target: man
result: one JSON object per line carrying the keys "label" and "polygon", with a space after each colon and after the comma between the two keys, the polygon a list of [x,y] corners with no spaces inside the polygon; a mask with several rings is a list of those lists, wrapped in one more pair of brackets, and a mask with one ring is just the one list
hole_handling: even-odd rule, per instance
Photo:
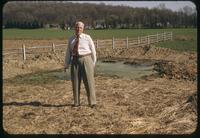
{"label": "man", "polygon": [[95,84],[94,79],[94,69],[96,61],[96,52],[95,47],[93,41],[90,36],[84,33],[83,34],[84,26],[83,22],[80,22],[80,21],[75,23],[75,35],[70,38],[68,42],[68,47],[66,52],[64,70],[68,69],[70,64],[71,64],[71,78],[73,91],[74,101],[74,105],[75,107],[80,106],[80,92],[81,80],[82,78],[86,89],[89,106],[93,108],[94,107],[96,106]]}

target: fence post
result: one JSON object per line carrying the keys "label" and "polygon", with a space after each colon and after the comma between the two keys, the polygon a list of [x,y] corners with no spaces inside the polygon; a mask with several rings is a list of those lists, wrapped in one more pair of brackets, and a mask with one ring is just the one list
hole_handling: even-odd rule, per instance
{"label": "fence post", "polygon": [[26,59],[26,55],[25,44],[22,45],[23,57],[24,62]]}
{"label": "fence post", "polygon": [[172,35],[173,37],[173,32],[171,32],[171,41],[173,38]]}
{"label": "fence post", "polygon": [[115,47],[114,42],[114,36],[112,39],[112,49],[116,48]]}
{"label": "fence post", "polygon": [[56,44],[52,43],[52,50],[55,54],[55,45]]}
{"label": "fence post", "polygon": [[128,50],[128,36],[126,39],[126,47]]}
{"label": "fence post", "polygon": [[98,48],[98,38],[96,41],[96,48]]}
{"label": "fence post", "polygon": [[138,44],[137,42],[138,46],[140,43],[140,37],[138,37],[138,42],[137,40]]}
{"label": "fence post", "polygon": [[150,36],[148,34],[147,38],[148,42],[148,45],[150,45]]}
{"label": "fence post", "polygon": [[158,42],[158,34],[157,32],[156,39],[157,44]]}
{"label": "fence post", "polygon": [[165,31],[163,34],[163,41],[165,41]]}

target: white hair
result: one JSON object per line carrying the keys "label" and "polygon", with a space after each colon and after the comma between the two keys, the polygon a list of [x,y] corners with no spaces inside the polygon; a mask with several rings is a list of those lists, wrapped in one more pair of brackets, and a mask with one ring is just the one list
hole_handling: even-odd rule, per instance
{"label": "white hair", "polygon": [[79,25],[84,28],[84,23],[80,21],[79,21],[75,23],[75,26]]}

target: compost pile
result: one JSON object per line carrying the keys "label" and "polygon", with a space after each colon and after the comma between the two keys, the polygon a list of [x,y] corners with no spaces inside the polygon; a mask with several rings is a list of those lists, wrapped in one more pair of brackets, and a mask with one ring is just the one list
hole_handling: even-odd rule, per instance
{"label": "compost pile", "polygon": [[20,56],[3,57],[3,127],[6,132],[12,134],[189,134],[195,132],[197,125],[197,55],[194,53],[182,53],[168,49],[152,47],[142,47],[144,48],[124,49],[105,49],[97,50],[98,59],[121,60],[126,61],[127,64],[139,64],[150,63],[155,65],[155,70],[159,71],[157,75],[145,76],[138,79],[131,79],[123,77],[112,76],[108,76],[97,74],[95,75],[97,100],[98,106],[95,108],[88,107],[86,94],[83,84],[81,88],[81,106],[76,108],[71,107],[73,99],[71,84],[70,80],[65,80],[65,74],[62,69],[64,60],[65,50],[54,53],[37,53],[28,56],[26,62],[22,61]]}

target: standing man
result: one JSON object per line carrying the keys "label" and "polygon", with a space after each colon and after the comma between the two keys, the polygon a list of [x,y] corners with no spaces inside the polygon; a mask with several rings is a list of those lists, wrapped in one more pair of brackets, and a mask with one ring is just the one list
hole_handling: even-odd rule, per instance
{"label": "standing man", "polygon": [[70,64],[71,64],[71,77],[73,92],[74,101],[74,105],[75,107],[80,106],[80,93],[81,79],[83,79],[83,83],[84,83],[87,94],[88,102],[90,107],[92,107],[92,108],[96,106],[95,84],[94,79],[94,69],[96,61],[96,52],[95,47],[93,41],[90,36],[84,33],[83,34],[84,26],[83,22],[80,22],[80,21],[75,23],[75,32],[74,36],[71,37],[68,42],[68,47],[66,52],[64,70],[68,69]]}

